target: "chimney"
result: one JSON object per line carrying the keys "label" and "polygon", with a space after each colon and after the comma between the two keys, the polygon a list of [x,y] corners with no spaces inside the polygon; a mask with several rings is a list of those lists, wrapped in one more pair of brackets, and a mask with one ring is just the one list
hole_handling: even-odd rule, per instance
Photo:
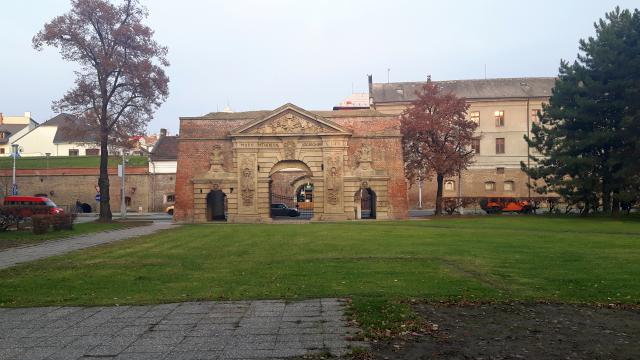
{"label": "chimney", "polygon": [[167,129],[163,128],[161,128],[160,131],[160,137],[164,137],[167,136]]}
{"label": "chimney", "polygon": [[375,107],[373,95],[373,83],[372,74],[370,74],[366,76],[368,76],[368,80],[369,98],[369,106],[375,110]]}
{"label": "chimney", "polygon": [[25,118],[30,119],[31,119],[31,112],[25,112],[24,115]]}
{"label": "chimney", "polygon": [[0,125],[3,124],[3,115],[4,114],[0,113]]}

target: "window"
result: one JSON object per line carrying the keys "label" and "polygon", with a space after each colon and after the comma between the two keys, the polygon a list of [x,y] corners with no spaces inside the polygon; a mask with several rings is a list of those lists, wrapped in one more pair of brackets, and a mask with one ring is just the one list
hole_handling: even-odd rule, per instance
{"label": "window", "polygon": [[505,152],[505,139],[503,138],[496,138],[496,154],[504,154]]}
{"label": "window", "polygon": [[131,205],[131,197],[127,196],[125,196],[125,205],[126,207],[130,207]]}
{"label": "window", "polygon": [[488,191],[495,191],[496,187],[496,186],[495,182],[489,181],[490,182],[485,182],[485,190]]}
{"label": "window", "polygon": [[505,172],[505,168],[503,167],[497,167],[496,169],[496,173],[499,174],[504,174]]}
{"label": "window", "polygon": [[532,109],[531,112],[530,117],[531,115],[531,122],[539,122],[540,118],[538,114],[540,111],[540,109]]}
{"label": "window", "polygon": [[0,148],[0,154],[5,154],[5,149],[4,148]]}
{"label": "window", "polygon": [[504,112],[503,110],[499,110],[494,112],[496,127],[503,127],[504,125]]}
{"label": "window", "polygon": [[77,149],[69,149],[69,153],[68,151],[69,156],[79,156],[79,150]]}
{"label": "window", "polygon": [[5,132],[0,132],[0,139],[4,139],[5,137]]}
{"label": "window", "polygon": [[504,191],[506,192],[510,192],[514,191],[515,184],[514,181],[505,181],[504,184]]}
{"label": "window", "polygon": [[473,138],[472,141],[472,149],[475,154],[480,154],[480,139],[478,138]]}
{"label": "window", "polygon": [[455,189],[455,182],[450,180],[446,181],[445,180],[444,187],[445,191],[454,191]]}
{"label": "window", "polygon": [[474,112],[470,112],[470,120],[474,121],[475,123],[480,124],[480,112],[478,111],[472,111]]}
{"label": "window", "polygon": [[175,195],[173,194],[170,194],[166,195],[166,202],[175,202]]}
{"label": "window", "polygon": [[98,156],[101,150],[93,148],[91,149],[86,149],[86,155],[89,156]]}

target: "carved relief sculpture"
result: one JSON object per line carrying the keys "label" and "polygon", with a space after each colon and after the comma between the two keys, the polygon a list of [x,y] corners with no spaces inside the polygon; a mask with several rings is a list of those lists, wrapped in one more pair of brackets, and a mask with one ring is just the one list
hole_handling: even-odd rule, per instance
{"label": "carved relief sculpture", "polygon": [[339,155],[328,158],[327,163],[328,161],[327,187],[327,200],[329,204],[334,205],[338,205],[339,201],[340,187],[340,167],[341,169],[340,159]]}
{"label": "carved relief sculpture", "polygon": [[222,153],[222,149],[220,145],[215,145],[213,148],[212,153],[210,157],[210,166],[209,173],[213,173],[220,172],[224,171],[222,165],[223,167],[224,162],[224,158]]}
{"label": "carved relief sculpture", "polygon": [[251,133],[264,134],[290,134],[301,133],[305,134],[314,133],[321,133],[324,131],[323,127],[315,123],[301,117],[295,116],[292,114],[287,114],[281,117],[255,128]]}
{"label": "carved relief sculpture", "polygon": [[242,162],[240,178],[240,182],[242,203],[245,206],[252,206],[254,202],[254,198],[255,188],[253,162],[250,158],[245,157]]}
{"label": "carved relief sculpture", "polygon": [[284,149],[285,159],[295,159],[296,151],[296,142],[292,140],[286,140],[283,145]]}
{"label": "carved relief sculpture", "polygon": [[358,156],[359,162],[370,162],[372,161],[371,152],[371,148],[366,144],[365,144],[360,148]]}
{"label": "carved relief sculpture", "polygon": [[368,172],[372,170],[371,162],[372,163],[371,147],[367,144],[363,144],[357,153],[357,172]]}

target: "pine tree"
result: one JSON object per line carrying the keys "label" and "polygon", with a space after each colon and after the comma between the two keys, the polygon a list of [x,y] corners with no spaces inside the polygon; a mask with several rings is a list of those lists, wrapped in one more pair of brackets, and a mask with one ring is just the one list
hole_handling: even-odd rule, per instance
{"label": "pine tree", "polygon": [[[529,168],[522,162],[522,167],[535,181],[536,190],[541,193],[554,192],[562,196],[571,204],[583,204],[585,214],[591,209],[601,209],[606,213],[618,213],[622,203],[629,204],[638,198],[640,164],[637,160],[640,153],[640,12],[616,9],[595,24],[596,36],[580,41],[580,53],[573,65],[562,60],[557,81],[548,105],[543,107],[540,124],[532,124],[532,137],[524,139],[539,153],[531,156],[534,165]],[[543,184],[539,185],[537,180],[542,180]]]}

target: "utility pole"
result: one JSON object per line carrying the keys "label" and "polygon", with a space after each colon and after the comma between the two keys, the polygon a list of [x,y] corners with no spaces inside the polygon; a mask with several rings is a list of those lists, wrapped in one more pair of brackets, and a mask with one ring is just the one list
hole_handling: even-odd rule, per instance
{"label": "utility pole", "polygon": [[422,176],[420,176],[418,186],[419,184],[419,189],[418,187],[419,193],[419,209],[421,209],[423,208],[422,195],[423,181]]}
{"label": "utility pole", "polygon": [[17,144],[12,144],[13,153],[12,158],[13,156],[13,160],[12,181],[12,195],[18,195],[18,189],[16,181],[16,160],[19,155],[18,156],[19,145]]}
{"label": "utility pole", "polygon": [[121,175],[122,178],[121,183],[122,186],[121,191],[121,217],[122,219],[126,219],[127,214],[125,196],[125,166],[126,162],[125,155],[125,151],[123,148],[122,152],[122,156]]}

